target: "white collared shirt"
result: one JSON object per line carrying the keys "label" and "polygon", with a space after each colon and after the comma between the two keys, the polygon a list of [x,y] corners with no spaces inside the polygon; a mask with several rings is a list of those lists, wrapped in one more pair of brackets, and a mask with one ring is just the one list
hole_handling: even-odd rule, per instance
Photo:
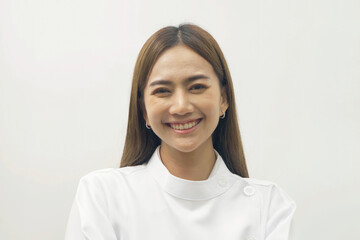
{"label": "white collared shirt", "polygon": [[291,221],[295,208],[295,204],[282,189],[272,183],[248,178],[243,178],[230,172],[219,154],[209,178],[203,181],[193,181],[182,179],[172,175],[163,164],[159,156],[158,147],[149,161],[142,165],[129,167],[99,170],[86,175],[80,181],[69,219],[65,239],[69,240],[81,239],[94,240],[197,240],[201,239],[214,240],[222,239],[227,240],[284,240],[288,238]]}

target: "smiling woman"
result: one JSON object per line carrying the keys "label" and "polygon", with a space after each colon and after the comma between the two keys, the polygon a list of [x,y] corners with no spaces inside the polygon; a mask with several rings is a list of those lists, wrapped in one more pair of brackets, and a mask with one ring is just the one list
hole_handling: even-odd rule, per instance
{"label": "smiling woman", "polygon": [[[158,59],[152,69],[144,91],[144,119],[154,132],[161,140],[160,154],[165,165],[175,176],[191,180],[203,180],[207,179],[212,169],[215,162],[215,158],[212,140],[212,135],[218,124],[219,118],[226,110],[228,106],[226,96],[221,96],[221,88],[219,80],[210,63],[188,47],[183,45],[178,45],[165,51]],[[199,161],[199,159],[206,159],[206,161]],[[181,173],[176,169],[182,169]]]}
{"label": "smiling woman", "polygon": [[238,124],[231,77],[224,57],[214,38],[204,30],[195,25],[185,24],[178,27],[168,27],[161,29],[149,38],[141,50],[136,63],[133,77],[127,133],[121,164],[121,168],[95,171],[83,177],[80,182],[68,223],[66,239],[116,239],[120,240],[167,239],[225,239],[229,240],[252,239],[280,240],[288,238],[292,216],[295,210],[295,204],[282,189],[272,183],[249,178],[242,146]]}
{"label": "smiling woman", "polygon": [[[230,73],[222,51],[214,38],[208,32],[195,25],[185,24],[178,27],[166,27],[153,34],[144,45],[139,54],[134,71],[130,104],[127,134],[121,163],[121,167],[139,165],[147,162],[159,145],[163,146],[161,153],[166,154],[164,150],[164,141],[158,133],[159,129],[153,125],[153,131],[148,131],[147,124],[157,124],[145,119],[152,116],[152,108],[147,109],[145,105],[147,101],[163,100],[168,105],[177,101],[168,109],[169,113],[178,107],[179,101],[188,99],[190,104],[184,107],[197,107],[192,104],[199,100],[203,103],[210,99],[209,103],[213,106],[216,99],[212,94],[218,95],[218,101],[222,100],[223,109],[217,108],[213,114],[219,114],[216,118],[208,119],[204,118],[206,125],[212,120],[218,122],[220,114],[226,115],[214,129],[208,129],[212,138],[204,145],[200,147],[208,147],[207,152],[202,152],[202,148],[192,154],[197,159],[204,159],[196,157],[200,152],[210,154],[214,149],[219,152],[229,170],[233,173],[243,177],[248,177],[248,173],[242,146],[237,117],[233,87]],[[160,119],[164,124],[169,123],[169,120],[181,123],[185,120],[193,120],[194,116],[203,114],[197,109],[192,109],[196,112],[179,113],[168,116],[156,116],[168,119]],[[190,151],[181,152],[177,151],[176,156]],[[188,93],[183,99],[181,93]],[[164,155],[162,161],[168,162]],[[209,149],[209,141],[213,145]],[[211,106],[207,111],[214,110]],[[188,153],[185,159],[189,159]],[[182,91],[188,87],[186,92]],[[176,161],[181,163],[185,161]]]}

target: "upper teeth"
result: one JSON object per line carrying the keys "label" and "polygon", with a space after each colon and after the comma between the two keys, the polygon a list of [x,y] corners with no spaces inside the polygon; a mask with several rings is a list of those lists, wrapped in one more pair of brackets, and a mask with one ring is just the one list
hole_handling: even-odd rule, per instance
{"label": "upper teeth", "polygon": [[198,120],[196,121],[190,122],[183,124],[170,124],[171,128],[179,130],[185,130],[193,127],[200,121]]}

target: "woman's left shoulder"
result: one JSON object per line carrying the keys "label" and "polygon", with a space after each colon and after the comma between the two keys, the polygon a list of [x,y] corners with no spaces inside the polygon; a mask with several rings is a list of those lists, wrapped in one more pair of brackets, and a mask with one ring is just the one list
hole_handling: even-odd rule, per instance
{"label": "woman's left shoulder", "polygon": [[243,191],[245,195],[252,196],[254,200],[256,199],[257,201],[252,201],[257,203],[261,213],[260,215],[263,229],[266,234],[265,237],[267,239],[288,239],[290,232],[291,224],[294,213],[296,209],[296,205],[294,200],[280,187],[276,183],[268,181],[255,179],[251,178],[243,178],[245,187]]}
{"label": "woman's left shoulder", "polygon": [[243,178],[243,179],[246,183],[246,188],[245,186],[244,191],[245,195],[247,191],[247,193],[256,194],[260,195],[262,199],[272,203],[272,204],[276,204],[277,203],[283,205],[288,205],[292,208],[296,207],[295,201],[290,197],[286,191],[277,184],[273,182],[269,181],[256,179],[252,178]]}

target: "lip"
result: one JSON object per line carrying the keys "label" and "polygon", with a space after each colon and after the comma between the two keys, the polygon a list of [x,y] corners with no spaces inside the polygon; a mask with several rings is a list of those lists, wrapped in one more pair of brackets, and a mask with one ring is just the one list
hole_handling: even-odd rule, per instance
{"label": "lip", "polygon": [[170,123],[167,123],[167,126],[174,132],[178,134],[187,134],[191,133],[196,130],[200,123],[201,123],[202,119],[203,118],[201,118],[197,119],[183,122],[171,122],[171,124],[184,124],[189,122],[198,121],[198,123],[194,126],[191,128],[187,129],[183,130],[185,129],[179,130],[181,129],[175,129],[170,126]]}

